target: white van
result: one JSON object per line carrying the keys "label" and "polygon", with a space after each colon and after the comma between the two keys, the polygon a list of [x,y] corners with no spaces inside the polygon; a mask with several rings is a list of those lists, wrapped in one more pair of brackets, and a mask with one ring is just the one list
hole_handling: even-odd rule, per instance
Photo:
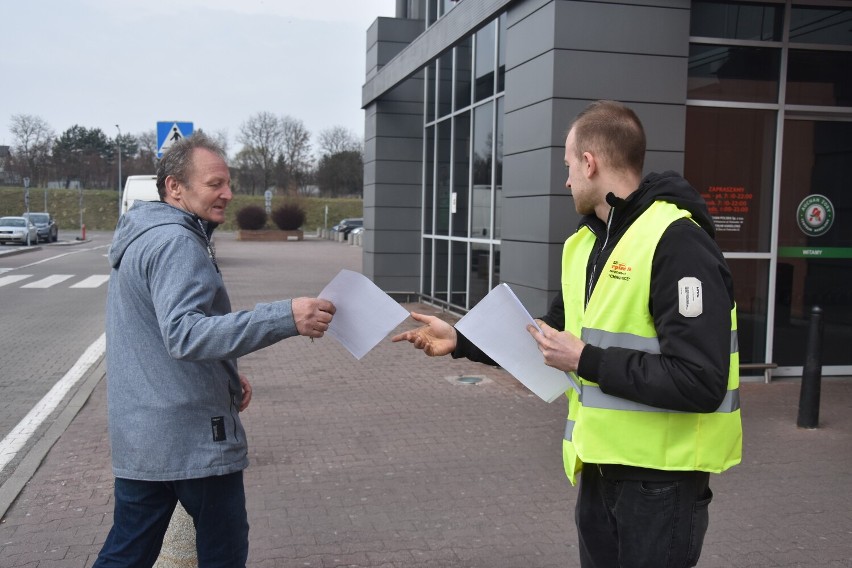
{"label": "white van", "polygon": [[157,175],[133,175],[127,177],[125,187],[122,195],[121,210],[121,214],[124,214],[133,204],[135,200],[150,201],[160,201],[160,197],[156,185]]}

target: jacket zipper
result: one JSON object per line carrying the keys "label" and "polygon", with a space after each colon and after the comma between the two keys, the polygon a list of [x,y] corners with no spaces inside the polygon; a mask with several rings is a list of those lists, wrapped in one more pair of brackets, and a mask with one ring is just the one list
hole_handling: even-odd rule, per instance
{"label": "jacket zipper", "polygon": [[592,293],[595,280],[595,276],[597,272],[597,264],[602,252],[604,251],[607,246],[610,234],[610,230],[615,208],[613,207],[609,211],[606,227],[605,239],[602,245],[595,254],[591,269],[591,272],[589,276],[587,292],[584,307],[588,305]]}

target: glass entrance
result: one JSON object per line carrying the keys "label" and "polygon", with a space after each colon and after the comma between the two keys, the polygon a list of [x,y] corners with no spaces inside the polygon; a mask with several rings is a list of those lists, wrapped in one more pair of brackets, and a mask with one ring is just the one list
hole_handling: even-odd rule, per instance
{"label": "glass entrance", "polygon": [[773,343],[774,357],[779,366],[790,371],[800,371],[805,359],[809,319],[813,306],[821,307],[824,324],[822,359],[826,374],[849,374],[852,370],[852,291],[852,163],[852,122],[805,119],[786,119],[784,125],[784,136],[778,223],[778,255],[776,275],[775,316]]}

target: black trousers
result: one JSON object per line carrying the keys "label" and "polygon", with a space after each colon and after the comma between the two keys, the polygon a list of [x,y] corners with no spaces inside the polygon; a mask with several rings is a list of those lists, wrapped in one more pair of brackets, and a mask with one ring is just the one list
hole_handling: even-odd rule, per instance
{"label": "black trousers", "polygon": [[708,507],[713,495],[709,486],[709,474],[704,472],[666,472],[619,466],[583,464],[575,515],[578,532],[581,564],[582,568],[684,568],[696,566],[709,522]]}

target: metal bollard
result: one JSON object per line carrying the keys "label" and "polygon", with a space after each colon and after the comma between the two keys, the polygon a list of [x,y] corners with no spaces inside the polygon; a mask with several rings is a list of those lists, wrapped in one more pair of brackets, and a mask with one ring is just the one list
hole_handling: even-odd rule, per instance
{"label": "metal bollard", "polygon": [[822,316],[822,311],[820,307],[814,306],[811,311],[805,360],[802,375],[797,423],[797,427],[813,429],[818,427],[821,383],[821,348],[823,327]]}

